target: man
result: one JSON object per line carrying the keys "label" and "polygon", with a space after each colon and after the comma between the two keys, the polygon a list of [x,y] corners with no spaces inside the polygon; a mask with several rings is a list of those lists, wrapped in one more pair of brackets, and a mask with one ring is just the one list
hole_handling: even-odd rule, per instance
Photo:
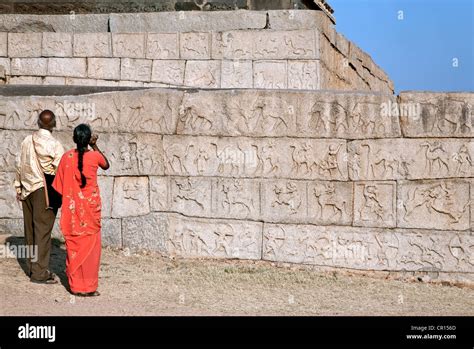
{"label": "man", "polygon": [[49,110],[44,110],[38,117],[39,130],[32,135],[26,137],[22,143],[20,152],[16,160],[16,176],[14,184],[17,192],[17,200],[22,202],[24,222],[24,230],[26,243],[30,250],[34,251],[37,255],[27,258],[27,266],[31,282],[45,284],[54,284],[58,282],[56,276],[49,271],[51,244],[51,234],[57,211],[47,206],[44,184],[44,175],[55,175],[61,158],[64,152],[63,146],[52,136],[52,132],[56,125],[56,119],[54,113]]}

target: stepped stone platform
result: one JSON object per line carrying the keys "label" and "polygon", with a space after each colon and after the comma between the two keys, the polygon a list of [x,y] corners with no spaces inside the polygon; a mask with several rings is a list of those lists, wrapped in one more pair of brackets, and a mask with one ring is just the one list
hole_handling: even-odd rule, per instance
{"label": "stepped stone platform", "polygon": [[18,143],[35,129],[37,114],[44,109],[54,110],[59,121],[56,135],[66,147],[72,147],[71,130],[79,123],[88,122],[98,134],[112,165],[109,171],[100,173],[100,185],[103,197],[103,244],[132,249],[148,249],[170,256],[263,260],[341,268],[423,274],[439,280],[474,282],[474,148],[473,93],[439,93],[408,91],[395,96],[393,83],[370,56],[335,30],[333,12],[327,2],[295,0],[267,1],[244,0],[128,2],[127,12],[120,10],[123,2],[91,1],[78,5],[63,0],[47,8],[42,1],[0,1],[0,63],[0,190],[0,233],[22,235],[22,216],[11,189]]}

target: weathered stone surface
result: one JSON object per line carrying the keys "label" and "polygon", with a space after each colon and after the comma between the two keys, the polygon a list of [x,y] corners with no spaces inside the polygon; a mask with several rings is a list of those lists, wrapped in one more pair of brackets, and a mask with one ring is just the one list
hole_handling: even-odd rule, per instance
{"label": "weathered stone surface", "polygon": [[359,269],[405,271],[418,271],[473,272],[474,264],[472,258],[474,238],[472,234],[463,232],[443,231],[438,232],[421,230],[370,228],[300,225],[264,224],[263,259],[282,262],[301,263]]}
{"label": "weathered stone surface", "polygon": [[108,31],[108,20],[109,16],[106,14],[86,14],[48,15],[20,15],[22,14],[10,15],[2,14],[0,17],[0,31],[9,32],[86,32],[91,33]]}
{"label": "weathered stone surface", "polygon": [[316,35],[314,30],[272,31],[264,30],[262,31],[225,31],[213,33],[212,38],[212,58],[217,59],[249,59],[260,60],[315,59],[319,58],[319,52],[316,46]]}
{"label": "weathered stone surface", "polygon": [[388,182],[358,182],[354,183],[354,225],[369,227],[395,227],[397,222],[397,192],[396,183],[387,181]]}
{"label": "weathered stone surface", "polygon": [[120,59],[116,58],[88,58],[87,62],[88,70],[88,77],[90,78],[99,79],[120,80],[120,74],[121,70],[120,63]]}
{"label": "weathered stone surface", "polygon": [[96,86],[97,84],[97,80],[93,79],[83,78],[76,78],[66,77],[65,79],[66,85],[77,86]]}
{"label": "weathered stone surface", "polygon": [[211,180],[207,178],[175,177],[170,178],[170,183],[169,190],[171,211],[178,212],[190,216],[206,217],[211,215],[212,210],[211,189]]}
{"label": "weathered stone surface", "polygon": [[75,77],[82,78],[87,77],[87,63],[85,58],[48,58],[48,75],[56,76]]}
{"label": "weathered stone surface", "polygon": [[252,61],[246,60],[248,61],[233,61],[223,60],[221,67],[221,88],[253,88],[253,67]]}
{"label": "weathered stone surface", "polygon": [[66,84],[65,80],[67,79],[64,77],[48,77],[48,76],[43,78],[43,85],[64,85]]}
{"label": "weathered stone surface", "polygon": [[41,57],[41,53],[42,33],[13,33],[9,32],[8,35],[8,57]]}
{"label": "weathered stone surface", "polygon": [[468,181],[460,180],[426,180],[424,181],[400,181],[398,185],[398,198],[399,202],[398,219],[398,226],[409,228],[420,228],[446,230],[465,230],[470,228],[470,205],[472,205],[470,194],[470,186]]}
{"label": "weathered stone surface", "polygon": [[471,200],[470,206],[471,210],[470,214],[471,222],[471,230],[474,229],[474,179],[471,179],[470,182],[470,202]]}
{"label": "weathered stone surface", "polygon": [[187,63],[183,60],[154,60],[153,63],[151,81],[178,86],[184,85],[185,64]]}
{"label": "weathered stone surface", "polygon": [[149,201],[149,186],[148,177],[115,177],[114,182],[113,202],[112,211],[112,215],[114,218],[127,217],[147,214],[150,212]]}
{"label": "weathered stone surface", "polygon": [[74,56],[79,57],[111,57],[112,53],[111,34],[109,33],[74,33]]}
{"label": "weathered stone surface", "polygon": [[315,90],[320,88],[320,84],[319,61],[288,61],[288,89],[311,90]]}
{"label": "weathered stone surface", "polygon": [[101,196],[102,208],[102,217],[112,217],[112,205],[113,197],[114,181],[114,177],[102,176],[98,176],[98,183]]}
{"label": "weathered stone surface", "polygon": [[241,11],[196,12],[143,13],[139,14],[110,14],[110,30],[113,32],[192,32],[215,31],[237,30],[244,29],[263,29],[266,24],[266,12],[250,11],[243,10]]}
{"label": "weathered stone surface", "polygon": [[258,59],[315,59],[319,58],[315,35],[317,33],[313,30],[303,30],[299,31],[258,31],[253,37],[253,58]]}
{"label": "weathered stone surface", "polygon": [[179,59],[179,38],[178,33],[147,33],[146,54],[146,59]]}
{"label": "weathered stone surface", "polygon": [[[340,140],[293,139],[289,141],[282,139],[259,139],[220,137],[206,137],[164,136],[163,140],[165,168],[166,174],[171,175],[197,176],[195,175],[234,177],[253,177],[317,179],[326,179],[347,180],[347,163],[343,160],[346,156],[345,142]],[[198,169],[198,158],[204,159]]]}
{"label": "weathered stone surface", "polygon": [[73,53],[72,49],[73,47],[73,38],[72,33],[63,33],[44,32],[42,35],[42,56],[47,57],[72,57]]}
{"label": "weathered stone surface", "polygon": [[47,74],[47,70],[48,60],[45,58],[13,58],[11,61],[11,75],[17,75],[40,76],[44,76]]}
{"label": "weathered stone surface", "polygon": [[212,213],[214,217],[245,219],[250,219],[257,220],[261,218],[261,210],[260,181],[255,180],[228,178],[216,178],[212,180]]}
{"label": "weathered stone surface", "polygon": [[103,219],[102,222],[101,237],[103,246],[122,247],[122,242],[121,219]]}
{"label": "weathered stone surface", "polygon": [[42,83],[42,79],[41,77],[33,76],[12,76],[8,78],[7,79],[7,84],[14,85],[41,85]]}
{"label": "weathered stone surface", "polygon": [[24,236],[24,222],[22,218],[13,219],[9,218],[3,218],[1,219],[0,220],[0,234],[6,234],[18,237],[20,236]]}
{"label": "weathered stone surface", "polygon": [[474,93],[433,93],[401,92],[399,99],[400,117],[403,133],[407,137],[474,137]]}
{"label": "weathered stone surface", "polygon": [[474,175],[474,164],[471,159],[474,152],[474,144],[473,140],[436,138],[426,139],[399,139],[385,139],[362,141],[356,141],[349,143],[349,157],[352,168],[350,174],[352,180],[383,179],[412,179],[435,178],[470,177]]}
{"label": "weathered stone surface", "polygon": [[[297,116],[298,124],[297,133],[305,137],[336,137],[352,139],[395,137],[401,136],[400,126],[397,114],[383,113],[384,108],[388,108],[396,102],[395,97],[388,95],[384,95],[357,93],[352,94],[344,93],[339,94],[320,92],[301,95],[303,100],[300,109],[297,110]],[[289,65],[296,63],[289,62]]]}
{"label": "weathered stone surface", "polygon": [[251,59],[253,58],[253,47],[252,43],[255,32],[251,31],[231,31],[229,32],[212,32],[212,59],[230,59],[234,60]]}
{"label": "weathered stone surface", "polygon": [[[2,172],[0,175],[0,218],[21,218],[24,216],[22,214],[21,203],[17,202],[16,197],[16,192],[13,183],[15,177],[13,173]],[[6,168],[2,166],[2,171],[6,171]]]}
{"label": "weathered stone surface", "polygon": [[201,257],[224,258],[253,259],[261,259],[262,225],[261,223],[243,221],[230,221],[189,218],[176,215],[169,215],[169,221],[167,245],[167,250],[170,255],[176,255],[184,257]]}
{"label": "weathered stone surface", "polygon": [[125,58],[121,60],[121,80],[140,81],[150,81],[151,77],[152,67],[152,61],[143,59],[133,59]]}
{"label": "weathered stone surface", "polygon": [[313,29],[322,27],[328,19],[326,14],[321,11],[305,10],[270,10],[268,11],[270,27],[273,30],[292,30]]}
{"label": "weathered stone surface", "polygon": [[8,39],[7,41],[8,33],[4,32],[0,32],[0,57],[7,57]]}
{"label": "weathered stone surface", "polygon": [[89,123],[97,132],[109,132],[112,126],[116,132],[134,133],[138,132],[157,133],[171,133],[176,130],[179,108],[182,98],[182,91],[169,91],[161,93],[154,91],[128,91],[100,94],[76,96],[38,97],[20,97],[4,99],[0,99],[0,128],[9,129],[36,129],[37,127],[35,119],[40,110],[47,109],[54,111],[57,117],[57,130],[71,130],[79,123],[84,122]]}
{"label": "weathered stone surface", "polygon": [[[108,175],[158,175],[163,174],[162,146],[161,137],[149,134],[144,134],[139,137],[133,135],[121,134],[114,135],[108,134],[104,134],[101,138],[101,144],[103,144],[104,151],[107,155],[111,165],[110,169],[107,172]],[[148,189],[145,190],[148,194]]]}
{"label": "weathered stone surface", "polygon": [[122,225],[123,247],[139,250],[149,250],[167,254],[167,239],[169,228],[168,215],[161,213],[152,213],[144,216],[127,217],[122,219]]}
{"label": "weathered stone surface", "polygon": [[113,55],[114,57],[133,58],[145,58],[145,33],[112,33],[112,41]]}
{"label": "weathered stone surface", "polygon": [[6,75],[10,75],[10,59],[8,58],[4,58],[0,57],[0,67],[3,67],[4,73]]}
{"label": "weathered stone surface", "polygon": [[261,190],[262,196],[262,215],[266,222],[303,222],[306,220],[308,208],[307,199],[307,183],[303,181],[281,180],[275,180],[273,181],[263,181]]}
{"label": "weathered stone surface", "polygon": [[203,32],[205,33],[180,33],[179,42],[180,40],[180,58],[192,60],[193,59],[210,59],[211,53],[211,38],[210,33]]}
{"label": "weathered stone surface", "polygon": [[220,61],[212,60],[201,60],[199,61],[187,61],[186,65],[184,85],[189,87],[210,88],[216,88],[220,87],[221,68]]}
{"label": "weathered stone surface", "polygon": [[286,61],[255,61],[253,66],[254,82],[254,88],[269,89],[287,89],[287,65]]}
{"label": "weathered stone surface", "polygon": [[307,183],[308,187],[307,191],[308,203],[308,220],[306,221],[321,225],[351,225],[353,218],[353,183],[349,182],[321,181],[312,181]]}
{"label": "weathered stone surface", "polygon": [[150,191],[150,205],[151,211],[165,211],[169,210],[170,205],[169,204],[169,177],[151,176],[149,177]]}

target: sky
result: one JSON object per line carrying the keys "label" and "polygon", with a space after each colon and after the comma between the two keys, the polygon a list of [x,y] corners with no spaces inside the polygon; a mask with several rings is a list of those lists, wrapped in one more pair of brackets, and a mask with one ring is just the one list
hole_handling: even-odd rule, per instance
{"label": "sky", "polygon": [[396,93],[409,90],[453,92],[458,91],[474,92],[474,0],[327,0],[335,11],[336,30],[371,55],[376,64],[380,66],[394,82]]}

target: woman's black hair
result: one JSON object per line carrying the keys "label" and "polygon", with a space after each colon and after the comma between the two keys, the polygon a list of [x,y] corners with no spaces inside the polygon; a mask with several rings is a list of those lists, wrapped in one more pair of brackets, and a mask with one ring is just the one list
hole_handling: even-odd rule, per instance
{"label": "woman's black hair", "polygon": [[92,134],[91,128],[86,124],[79,124],[74,130],[73,139],[77,146],[78,156],[78,168],[80,172],[81,176],[81,188],[84,188],[86,185],[86,178],[83,173],[83,157],[88,147]]}

